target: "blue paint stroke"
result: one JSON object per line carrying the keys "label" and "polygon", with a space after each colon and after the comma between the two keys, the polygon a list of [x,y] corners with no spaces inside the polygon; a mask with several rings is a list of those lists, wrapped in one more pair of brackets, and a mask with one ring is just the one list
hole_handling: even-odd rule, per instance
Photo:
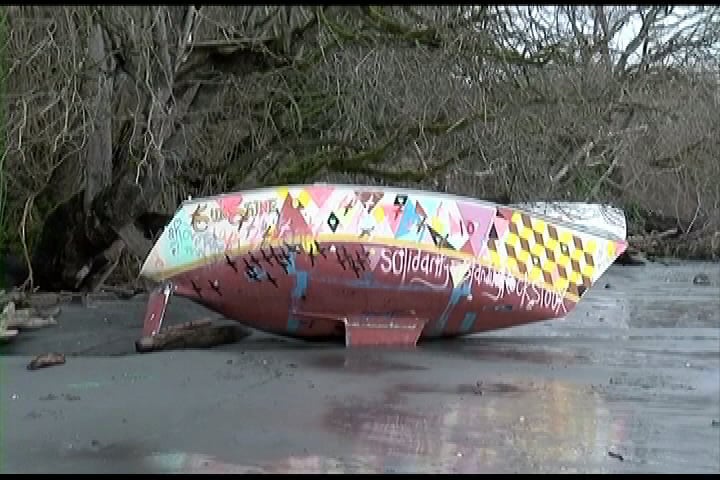
{"label": "blue paint stroke", "polygon": [[446,326],[450,314],[452,310],[457,304],[462,297],[468,296],[471,292],[471,284],[470,279],[466,279],[461,285],[453,288],[447,306],[438,320],[435,329],[437,333],[443,332]]}
{"label": "blue paint stroke", "polygon": [[298,330],[299,326],[300,323],[298,319],[294,318],[291,313],[288,318],[287,324],[287,328],[288,332],[293,333],[294,333]]}
{"label": "blue paint stroke", "polygon": [[460,328],[461,332],[467,332],[471,330],[474,325],[477,316],[475,312],[467,312],[464,318]]}
{"label": "blue paint stroke", "polygon": [[441,202],[439,199],[431,197],[422,197],[422,201],[419,201],[420,205],[427,215],[428,219],[428,224],[430,223],[430,219],[435,216],[439,207]]}
{"label": "blue paint stroke", "polygon": [[308,286],[309,276],[309,272],[302,270],[298,270],[296,264],[297,253],[292,251],[288,253],[287,270],[287,274],[295,278],[295,282],[294,287],[291,293],[291,305],[288,314],[287,324],[286,327],[288,332],[294,333],[299,329],[300,321],[292,315],[296,312],[299,306],[300,299],[305,296]]}
{"label": "blue paint stroke", "polygon": [[289,251],[287,257],[287,270],[289,275],[292,275],[296,273],[296,258],[297,254],[293,251]]}
{"label": "blue paint stroke", "polygon": [[404,206],[402,217],[397,227],[395,234],[396,238],[405,239],[410,239],[408,237],[412,235],[413,237],[417,236],[417,228],[413,225],[418,219],[414,203],[409,202]]}
{"label": "blue paint stroke", "polygon": [[301,298],[304,296],[307,290],[308,280],[308,272],[304,271],[296,271],[295,277],[296,279],[294,288],[292,292],[292,296],[293,300]]}

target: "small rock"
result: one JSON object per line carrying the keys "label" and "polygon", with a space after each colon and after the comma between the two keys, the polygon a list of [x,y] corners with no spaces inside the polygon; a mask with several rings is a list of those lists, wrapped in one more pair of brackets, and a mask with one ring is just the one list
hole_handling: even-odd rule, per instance
{"label": "small rock", "polygon": [[15,393],[11,395],[11,399],[15,400],[19,398],[19,395]]}
{"label": "small rock", "polygon": [[232,365],[233,361],[232,359],[228,359],[226,362],[227,365]]}
{"label": "small rock", "polygon": [[624,462],[624,457],[620,454],[612,452],[613,451],[608,451],[608,456],[615,458],[622,462],[623,460]]}
{"label": "small rock", "polygon": [[711,426],[712,425],[714,427],[720,427],[720,420],[712,420]]}
{"label": "small rock", "polygon": [[699,285],[706,286],[711,284],[710,279],[708,275],[703,273],[698,273],[700,274],[695,275],[693,279],[693,284],[695,285]]}
{"label": "small rock", "polygon": [[293,363],[289,363],[287,366],[291,368],[297,368],[298,366],[297,364]]}
{"label": "small rock", "polygon": [[611,284],[610,283],[606,283],[604,286],[605,289],[609,289],[611,288]]}
{"label": "small rock", "polygon": [[483,392],[481,388],[482,384],[482,382],[478,381],[473,389],[473,392],[474,394],[482,396]]}
{"label": "small rock", "polygon": [[462,457],[462,453],[461,452],[457,452],[456,456],[458,457]]}
{"label": "small rock", "polygon": [[64,354],[58,353],[48,353],[34,357],[27,366],[27,370],[36,370],[38,369],[56,365],[61,365],[65,363],[65,358]]}

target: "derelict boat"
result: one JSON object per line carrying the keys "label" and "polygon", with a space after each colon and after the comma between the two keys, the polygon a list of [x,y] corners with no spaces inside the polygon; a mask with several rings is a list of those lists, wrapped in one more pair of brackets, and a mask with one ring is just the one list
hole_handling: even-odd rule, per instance
{"label": "derelict boat", "polygon": [[311,184],[264,188],[189,200],[182,204],[153,247],[141,269],[142,276],[160,283],[149,298],[143,335],[155,335],[161,326],[171,294],[185,296],[228,318],[259,330],[306,339],[344,336],[346,345],[414,345],[422,338],[463,335],[564,317],[626,248],[626,221],[622,211],[606,205],[578,203],[545,203],[502,205],[453,195],[398,188],[334,184]]}

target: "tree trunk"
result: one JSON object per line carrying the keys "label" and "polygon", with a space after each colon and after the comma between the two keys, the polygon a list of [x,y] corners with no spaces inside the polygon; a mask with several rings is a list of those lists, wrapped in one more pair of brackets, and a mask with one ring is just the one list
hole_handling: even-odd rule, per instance
{"label": "tree trunk", "polygon": [[92,202],[90,210],[86,213],[84,206],[85,192],[81,191],[53,211],[46,220],[39,240],[33,252],[32,265],[34,286],[44,290],[79,290],[88,286],[87,281],[100,266],[97,261],[105,250],[111,247],[118,238],[118,231],[124,228],[146,228],[135,224],[135,220],[147,211],[147,201],[140,188],[126,175],[100,192]]}
{"label": "tree trunk", "polygon": [[88,49],[90,58],[96,66],[95,74],[96,78],[93,126],[92,133],[88,141],[85,159],[85,187],[84,204],[85,212],[89,211],[93,200],[100,191],[111,183],[112,177],[112,155],[113,151],[112,138],[112,115],[115,62],[110,50],[108,35],[102,25],[94,23]]}

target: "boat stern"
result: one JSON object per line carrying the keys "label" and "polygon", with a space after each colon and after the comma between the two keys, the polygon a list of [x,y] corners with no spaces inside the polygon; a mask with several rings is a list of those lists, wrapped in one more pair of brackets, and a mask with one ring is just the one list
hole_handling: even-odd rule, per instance
{"label": "boat stern", "polygon": [[194,237],[189,212],[184,204],[177,211],[156,241],[147,256],[138,275],[155,286],[149,296],[144,319],[143,336],[154,336],[160,331],[170,299],[175,292],[182,293],[181,285],[175,284],[179,274],[196,267],[204,261],[194,246]]}

